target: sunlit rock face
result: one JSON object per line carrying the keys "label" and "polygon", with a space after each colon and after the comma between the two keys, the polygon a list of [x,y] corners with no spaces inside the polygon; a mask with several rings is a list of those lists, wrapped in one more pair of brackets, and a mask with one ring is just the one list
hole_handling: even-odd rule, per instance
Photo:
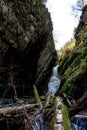
{"label": "sunlit rock face", "polygon": [[[44,74],[44,72],[46,77],[49,72],[49,68],[50,70],[55,62],[56,54],[56,53],[53,41],[52,34],[52,25],[50,17],[48,11],[42,3],[42,0],[11,0],[5,1],[7,0],[1,0],[0,3],[0,96],[4,95],[5,90],[9,89],[8,90],[5,95],[6,96],[13,96],[14,94],[13,87],[12,89],[12,84],[14,84],[16,88],[18,96],[19,95],[20,96],[24,95],[28,95],[32,93],[32,85],[36,82],[37,86],[41,81],[42,83],[42,79],[39,76],[40,74],[42,78]],[[45,68],[44,70],[42,69]]]}

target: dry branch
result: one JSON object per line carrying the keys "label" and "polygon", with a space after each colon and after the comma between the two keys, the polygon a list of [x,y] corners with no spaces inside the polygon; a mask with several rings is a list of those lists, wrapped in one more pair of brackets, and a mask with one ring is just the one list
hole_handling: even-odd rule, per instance
{"label": "dry branch", "polygon": [[36,98],[36,102],[42,109],[42,103],[38,93],[37,89],[35,85],[33,85],[35,98]]}
{"label": "dry branch", "polygon": [[13,88],[14,94],[14,98],[17,102],[18,98],[17,95],[16,86],[14,84],[14,74],[12,70],[13,68],[11,65],[9,75],[9,85]]}
{"label": "dry branch", "polygon": [[28,128],[31,126],[32,130],[35,130],[35,128],[34,128],[32,120],[29,118],[25,105],[23,103],[24,113],[25,119],[27,120]]}
{"label": "dry branch", "polygon": [[27,111],[37,106],[36,104],[24,104],[26,105],[21,104],[23,105],[10,107],[0,108],[0,116],[3,115],[5,116],[6,114],[19,113],[24,113],[24,107],[26,110]]}
{"label": "dry branch", "polygon": [[49,105],[51,97],[52,96],[50,92],[47,96],[46,101],[45,108]]}

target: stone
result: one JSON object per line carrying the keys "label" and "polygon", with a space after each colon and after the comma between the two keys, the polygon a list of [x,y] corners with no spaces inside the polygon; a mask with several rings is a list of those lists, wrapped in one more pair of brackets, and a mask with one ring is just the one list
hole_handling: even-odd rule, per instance
{"label": "stone", "polygon": [[[47,79],[50,75],[52,68],[52,67],[55,63],[56,59],[56,53],[52,35],[52,24],[50,16],[48,11],[42,3],[41,0],[38,0],[37,4],[35,4],[30,0],[26,0],[20,1],[22,0],[17,1],[13,0],[14,1],[8,1],[0,0],[0,5],[3,9],[3,10],[0,14],[0,28],[2,28],[0,32],[0,44],[1,48],[5,48],[3,46],[7,46],[7,49],[3,49],[0,53],[0,67],[4,67],[4,69],[3,74],[1,71],[0,74],[1,83],[0,90],[0,96],[3,96],[5,91],[8,89],[7,93],[6,94],[7,97],[12,97],[14,96],[14,92],[12,88],[10,90],[8,84],[10,76],[9,75],[10,71],[12,71],[14,79],[14,84],[16,87],[16,89],[18,96],[33,95],[33,86],[39,78],[40,74],[43,78],[42,78],[37,82],[37,86],[39,86],[44,80],[46,76],[46,81],[48,80]],[[40,12],[42,13],[38,14],[38,10],[42,11]],[[50,58],[49,62],[46,61]],[[47,87],[45,83],[44,81],[45,87]],[[15,68],[11,70],[10,68]],[[43,71],[40,70],[44,69],[43,70]]]}

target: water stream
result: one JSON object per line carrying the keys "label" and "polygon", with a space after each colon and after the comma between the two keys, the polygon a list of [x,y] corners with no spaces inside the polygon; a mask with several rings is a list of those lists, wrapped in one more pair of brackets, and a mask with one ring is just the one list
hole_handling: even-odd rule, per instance
{"label": "water stream", "polygon": [[[50,80],[48,84],[48,91],[46,95],[48,95],[50,92],[53,97],[59,88],[60,84],[60,79],[58,77],[58,65],[54,67],[53,66],[52,74]],[[48,123],[43,121],[42,116],[40,116],[38,120],[36,122],[35,126],[35,130],[49,130],[49,124]]]}
{"label": "water stream", "polygon": [[58,65],[54,67],[53,66],[52,75],[48,84],[48,90],[47,94],[50,93],[53,95],[55,95],[55,94],[59,88],[60,84],[60,79],[58,77]]}
{"label": "water stream", "polygon": [[[80,112],[80,113],[74,116],[70,119],[71,123],[72,130],[87,130],[87,110],[86,112],[84,111],[85,112]],[[50,93],[53,97],[59,88],[60,84],[60,82],[61,82],[59,78],[58,77],[58,64],[57,66],[53,67],[52,74],[48,84],[48,91],[46,95],[47,95]],[[49,130],[49,123],[48,123],[43,120],[43,115],[41,112],[39,115],[38,113],[35,119],[34,118],[35,122],[35,126],[34,124],[35,130]],[[5,100],[7,99],[0,99],[0,108],[9,106],[13,106],[14,104],[12,101],[11,102],[9,98],[9,100],[6,101],[9,101],[11,103],[6,105],[3,104],[4,100]],[[19,103],[15,103],[15,106],[16,105],[20,105],[21,103],[20,101]],[[24,130],[28,130],[29,129],[25,128]],[[25,121],[25,125],[26,127],[26,122]],[[2,125],[3,127],[3,124]]]}
{"label": "water stream", "polygon": [[87,113],[85,112],[81,113],[80,113],[76,115],[71,118],[71,124],[72,130],[87,130]]}
{"label": "water stream", "polygon": [[35,125],[35,130],[49,130],[49,124],[46,122],[44,122],[42,117],[40,115],[40,117],[37,121]]}
{"label": "water stream", "polygon": [[[80,112],[80,113],[71,118],[71,124],[72,130],[87,130],[87,112]],[[60,83],[60,79],[58,77],[58,65],[54,67],[53,66],[52,74],[50,80],[48,84],[48,90],[47,94],[50,93],[54,96],[58,89],[59,89]],[[46,129],[41,129],[44,130]],[[40,128],[39,130],[41,130]]]}

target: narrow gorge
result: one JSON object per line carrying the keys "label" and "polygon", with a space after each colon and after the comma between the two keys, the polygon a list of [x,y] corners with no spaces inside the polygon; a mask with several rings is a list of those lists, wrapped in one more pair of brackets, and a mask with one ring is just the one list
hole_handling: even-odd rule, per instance
{"label": "narrow gorge", "polygon": [[53,26],[51,14],[46,6],[46,0],[1,0],[0,3],[0,130],[87,130],[87,4],[83,8],[78,27],[75,30],[74,34],[74,38],[67,42],[63,48],[58,51],[55,48],[55,41],[53,37]]}

